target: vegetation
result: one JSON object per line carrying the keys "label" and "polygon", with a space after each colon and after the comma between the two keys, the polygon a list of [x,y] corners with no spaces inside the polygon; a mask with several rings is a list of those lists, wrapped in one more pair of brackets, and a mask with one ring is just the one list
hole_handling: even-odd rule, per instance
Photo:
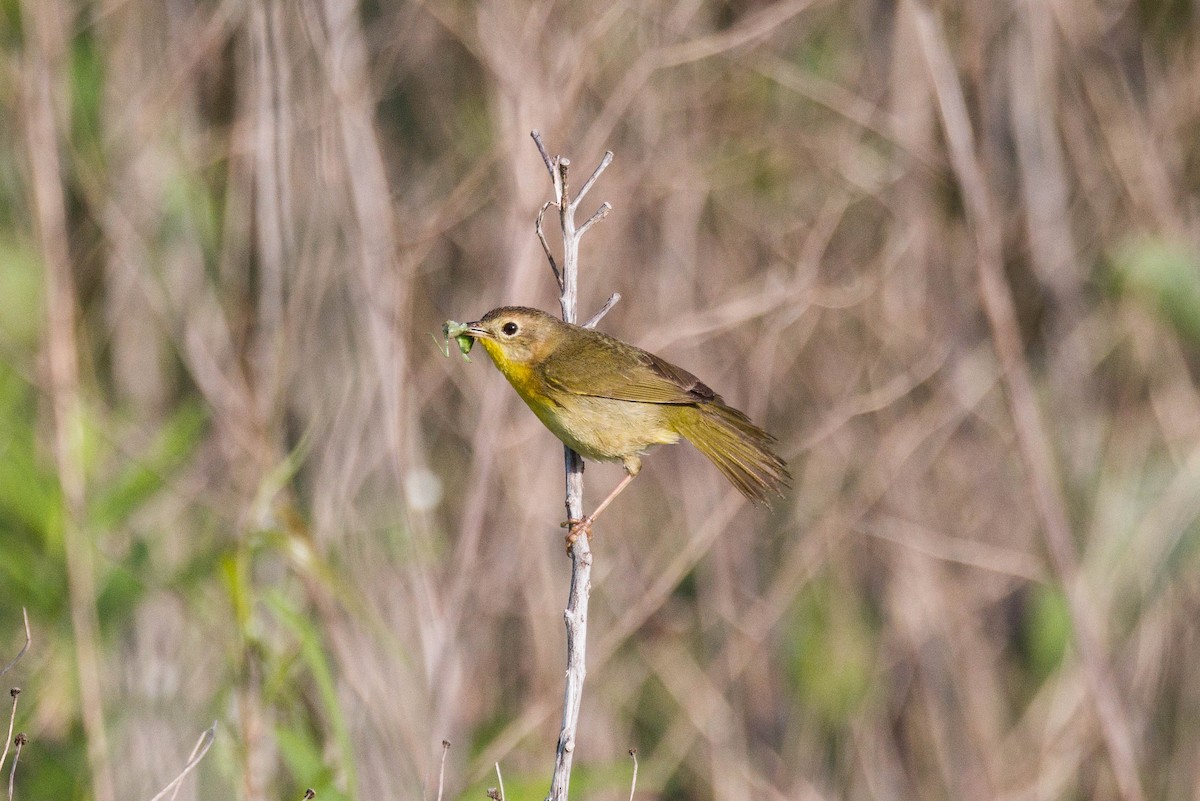
{"label": "vegetation", "polygon": [[[615,291],[624,296],[600,327],[691,370],[779,437],[797,487],[770,512],[753,508],[687,445],[661,449],[596,527],[588,675],[571,791],[577,799],[627,798],[636,747],[639,799],[1191,799],[1197,791],[1200,564],[1200,137],[1197,6],[1179,0],[1019,2],[646,2],[257,0],[253,2],[0,0],[0,503],[0,664],[20,650],[27,607],[34,642],[4,681],[21,687],[15,729],[25,733],[14,798],[148,799],[180,771],[199,735],[217,719],[215,742],[178,797],[197,798],[435,798],[442,739],[447,739],[446,797],[482,799],[500,762],[509,799],[538,798],[548,784],[561,699],[568,562],[562,554],[562,449],[483,359],[442,358],[428,334],[506,303],[556,310],[557,291],[532,225],[550,190],[530,129],[587,171],[607,148],[617,156],[587,200],[615,207],[583,244],[579,312],[586,319]],[[619,465],[588,465],[587,498],[601,498],[621,476]]]}

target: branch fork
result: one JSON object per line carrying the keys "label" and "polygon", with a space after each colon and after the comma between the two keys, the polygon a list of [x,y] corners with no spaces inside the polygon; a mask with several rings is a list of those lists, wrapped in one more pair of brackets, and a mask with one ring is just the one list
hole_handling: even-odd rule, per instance
{"label": "branch fork", "polygon": [[[565,322],[576,323],[578,246],[581,238],[593,225],[606,217],[613,207],[606,201],[577,229],[574,219],[579,205],[614,157],[612,151],[607,151],[573,200],[570,195],[569,173],[571,165],[570,159],[564,156],[549,156],[539,131],[535,130],[530,132],[552,181],[555,198],[543,204],[537,216],[535,230],[560,289],[560,302]],[[556,260],[544,234],[543,221],[546,211],[552,207],[558,209],[564,247],[562,267]],[[616,301],[611,301],[597,316],[601,318]]]}

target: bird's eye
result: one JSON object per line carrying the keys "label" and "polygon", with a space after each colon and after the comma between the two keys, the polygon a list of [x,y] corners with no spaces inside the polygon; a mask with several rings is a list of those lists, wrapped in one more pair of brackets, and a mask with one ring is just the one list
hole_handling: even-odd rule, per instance
{"label": "bird's eye", "polygon": [[510,322],[503,324],[501,331],[507,336],[514,336],[518,332],[519,328],[515,322]]}

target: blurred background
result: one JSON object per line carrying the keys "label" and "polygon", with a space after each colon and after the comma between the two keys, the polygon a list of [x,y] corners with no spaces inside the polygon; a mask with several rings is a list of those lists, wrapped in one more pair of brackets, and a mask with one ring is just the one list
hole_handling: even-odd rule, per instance
{"label": "blurred background", "polygon": [[[589,317],[613,291],[624,297],[599,327],[690,369],[779,437],[797,484],[771,511],[753,508],[690,446],[660,449],[596,529],[588,672],[572,789],[575,798],[625,799],[638,749],[638,799],[1190,799],[1200,794],[1200,393],[1200,6],[1187,0],[941,2],[432,0],[2,0],[0,33],[0,662],[19,651],[27,607],[34,641],[3,686],[21,686],[15,729],[30,734],[16,774],[17,798],[147,799],[180,771],[198,735],[216,719],[216,742],[178,797],[264,799],[435,798],[444,738],[446,798],[482,799],[500,763],[509,799],[544,796],[559,725],[569,562],[562,551],[562,451],[483,356],[442,358],[429,333],[507,303],[558,311],[556,287],[533,231],[536,212],[553,192],[529,131],[572,159],[577,187],[608,149],[616,158],[582,206],[580,221],[605,199],[615,208],[582,242],[580,316]],[[621,478],[619,466],[589,466],[587,507]]]}

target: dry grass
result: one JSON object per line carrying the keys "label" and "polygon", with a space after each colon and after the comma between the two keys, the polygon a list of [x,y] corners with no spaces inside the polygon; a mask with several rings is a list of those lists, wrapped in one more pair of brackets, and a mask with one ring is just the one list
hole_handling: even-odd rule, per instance
{"label": "dry grass", "polygon": [[[1200,688],[1195,679],[1200,473],[1200,260],[1200,25],[1185,2],[830,3],[824,1],[561,4],[528,0],[354,4],[351,0],[78,3],[34,0],[5,6],[1,128],[12,146],[0,163],[0,372],[0,425],[29,430],[0,444],[10,462],[26,435],[48,513],[21,517],[34,489],[0,491],[0,535],[18,544],[0,581],[14,638],[26,604],[46,643],[20,665],[30,736],[19,774],[51,796],[147,797],[177,774],[197,733],[218,716],[217,744],[178,797],[383,797],[434,797],[443,737],[450,740],[446,796],[480,798],[500,761],[510,799],[533,797],[548,784],[561,695],[567,562],[561,550],[561,449],[480,355],[470,364],[439,356],[427,333],[509,302],[555,309],[557,292],[532,228],[549,186],[530,129],[587,171],[606,148],[617,157],[587,201],[616,208],[584,241],[579,310],[585,319],[615,290],[624,297],[600,327],[689,368],[779,437],[798,486],[771,514],[752,509],[689,447],[663,448],[597,527],[589,668],[574,786],[576,798],[625,798],[636,746],[639,798],[1191,799],[1198,791]],[[586,481],[593,500],[618,480],[618,466],[590,465]],[[123,492],[129,470],[145,470],[146,492]]]}

